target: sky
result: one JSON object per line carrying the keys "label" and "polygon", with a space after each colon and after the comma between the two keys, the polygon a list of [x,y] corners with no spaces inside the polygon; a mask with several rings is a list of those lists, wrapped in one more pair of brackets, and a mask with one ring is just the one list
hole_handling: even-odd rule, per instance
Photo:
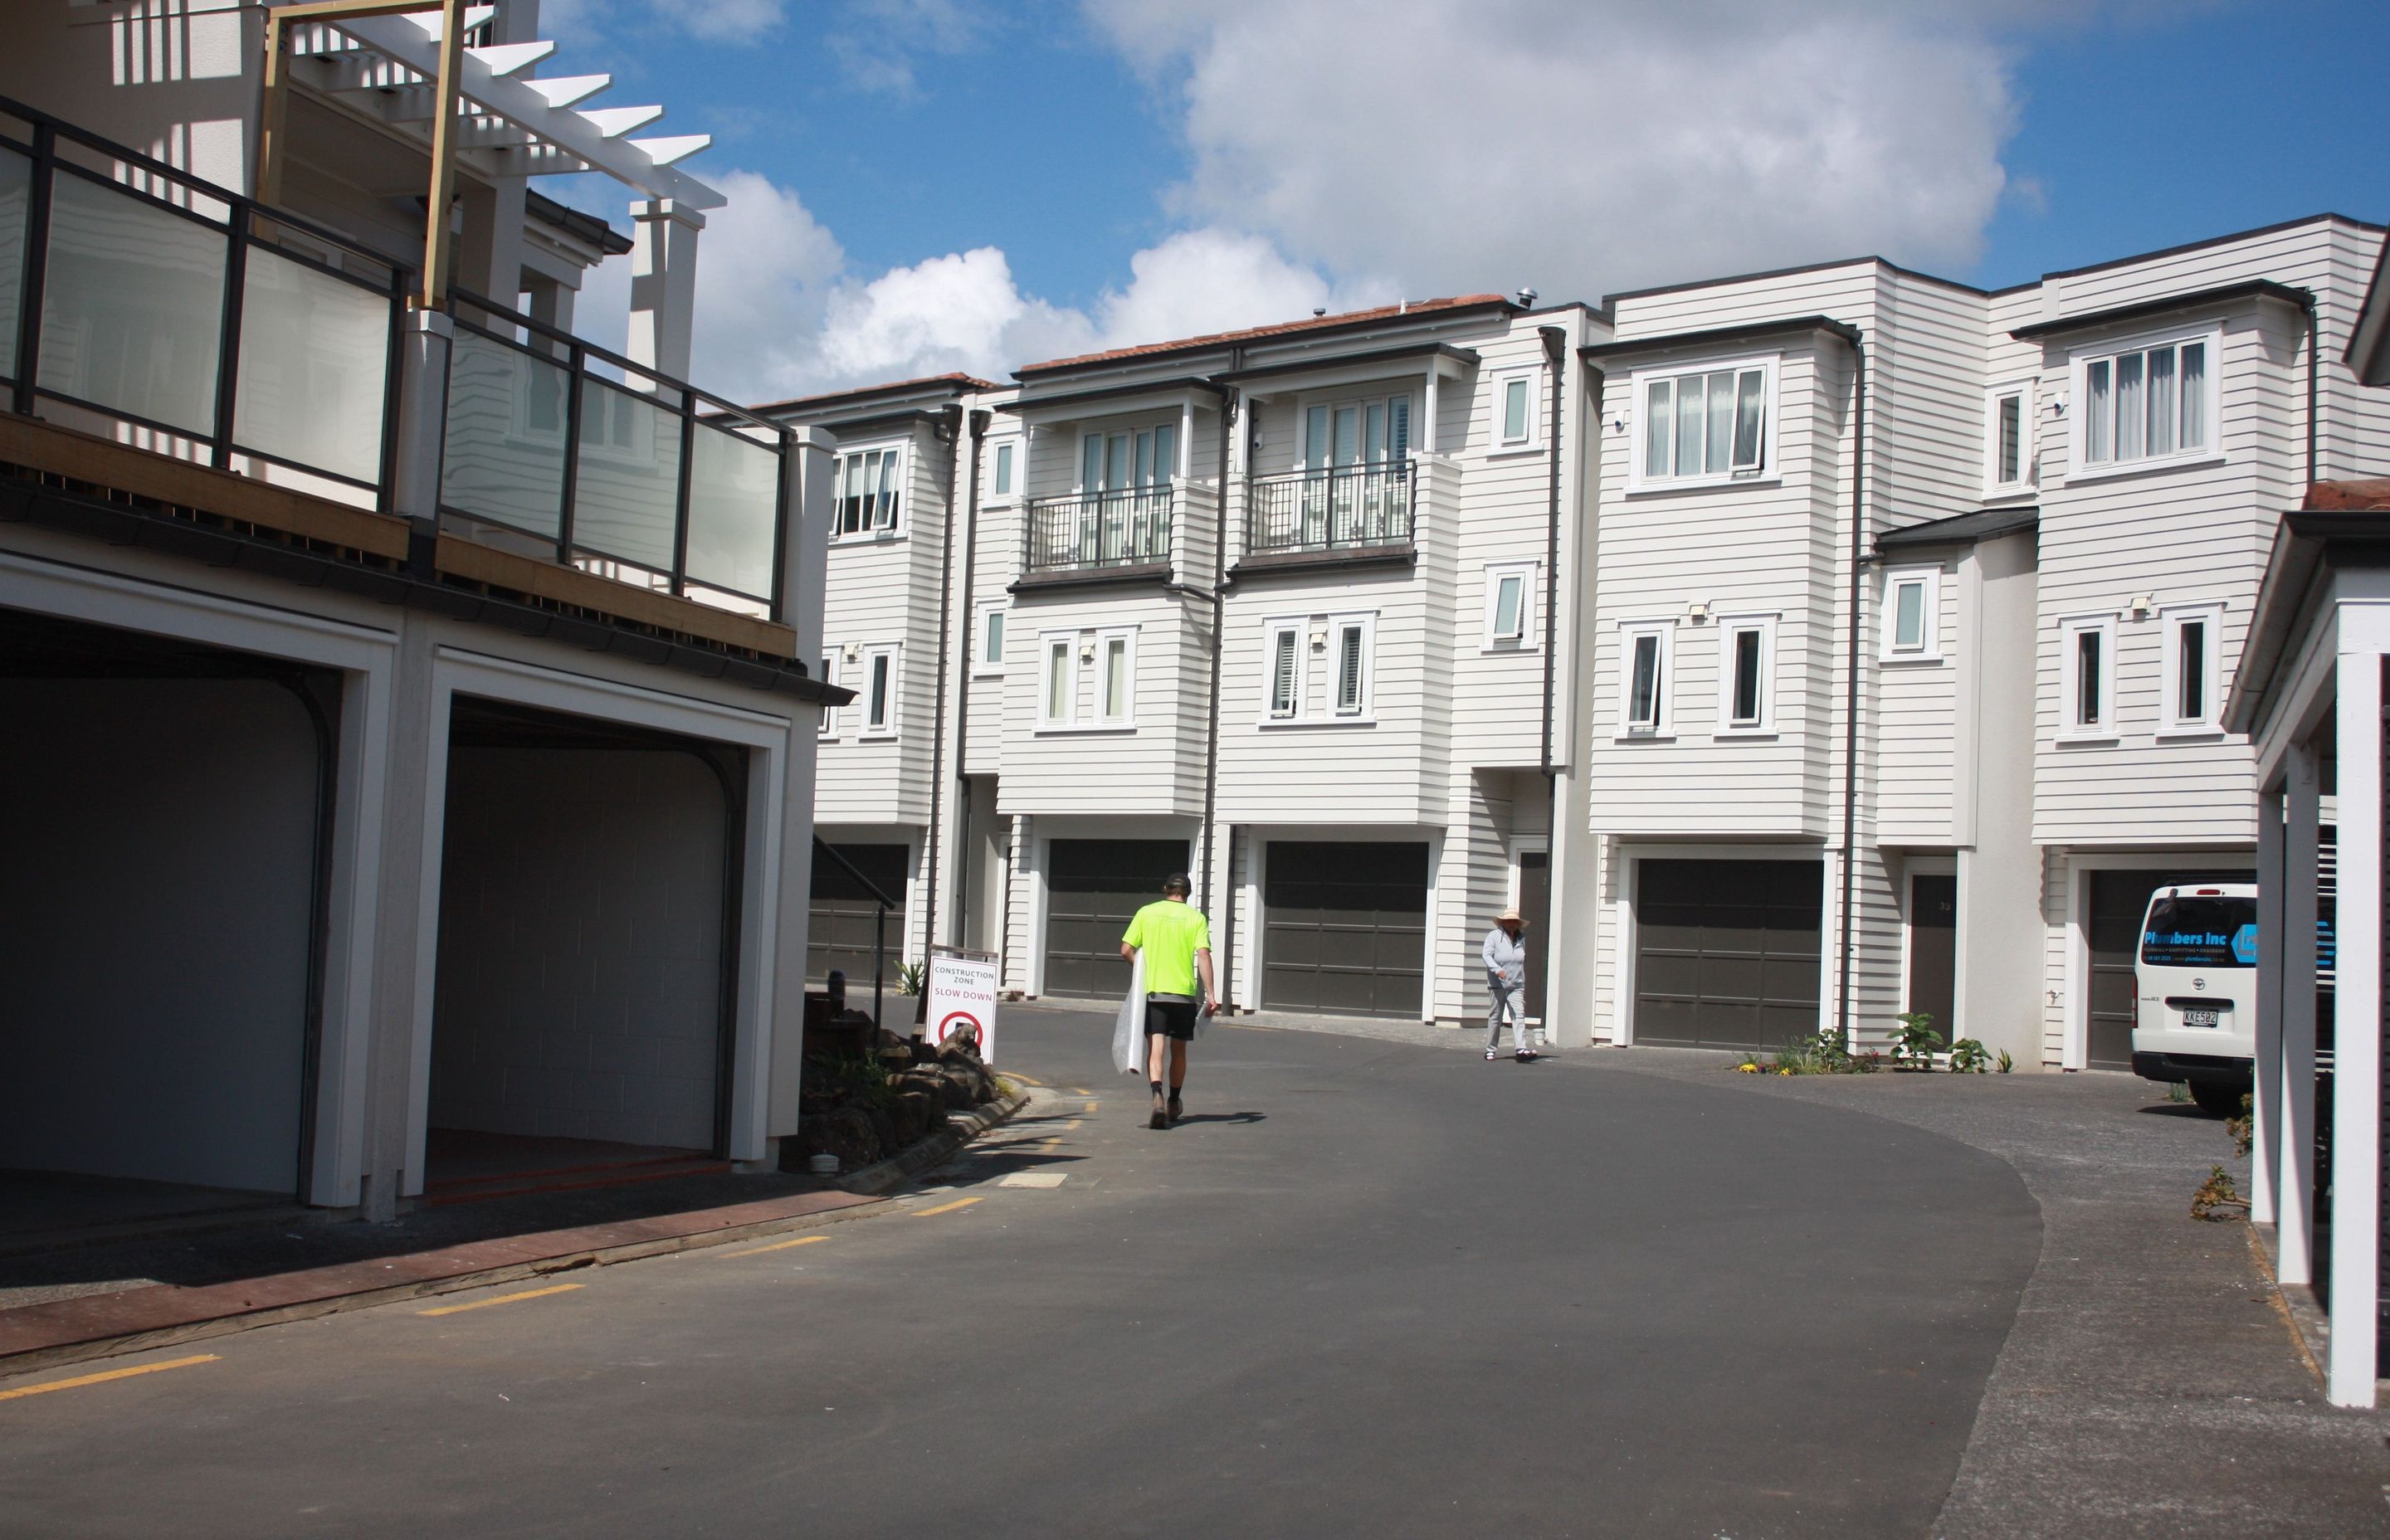
{"label": "sky", "polygon": [[[542,0],[542,33],[560,44],[543,73],[613,73],[596,107],[662,102],[668,115],[643,134],[712,133],[714,146],[681,165],[729,197],[700,237],[695,383],[751,402],[958,369],[995,379],[1045,358],[1413,298],[1536,288],[1545,302],[1867,253],[1985,288],[2324,211],[2390,221],[2390,2],[2367,0]],[[578,327],[598,342],[620,342],[628,262],[611,259],[584,289]],[[627,189],[590,177],[548,179],[542,189],[627,226]]]}

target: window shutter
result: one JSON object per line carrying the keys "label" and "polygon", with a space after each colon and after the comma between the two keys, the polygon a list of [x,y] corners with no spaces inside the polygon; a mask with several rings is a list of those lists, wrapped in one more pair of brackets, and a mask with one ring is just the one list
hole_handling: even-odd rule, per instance
{"label": "window shutter", "polygon": [[1342,629],[1340,641],[1339,688],[1338,704],[1341,712],[1358,712],[1362,699],[1361,677],[1364,632],[1360,625],[1347,625]]}
{"label": "window shutter", "polygon": [[1293,629],[1280,629],[1276,635],[1272,680],[1271,712],[1273,716],[1291,716],[1295,705],[1294,680],[1297,637]]}

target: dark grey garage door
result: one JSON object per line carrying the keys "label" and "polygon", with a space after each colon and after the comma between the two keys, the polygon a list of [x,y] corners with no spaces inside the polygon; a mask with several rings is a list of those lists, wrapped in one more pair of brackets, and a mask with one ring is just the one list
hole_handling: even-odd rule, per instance
{"label": "dark grey garage door", "polygon": [[1644,860],[1638,863],[1635,1033],[1639,1043],[1742,1048],[1781,1047],[1817,1030],[1819,1020],[1822,862],[1809,861]]}
{"label": "dark grey garage door", "polygon": [[1423,993],[1430,847],[1423,842],[1272,841],[1267,845],[1262,998],[1266,1007],[1411,1018],[1420,1017]]}
{"label": "dark grey garage door", "polygon": [[1186,841],[1121,840],[1054,840],[1048,847],[1047,948],[1044,990],[1047,995],[1118,999],[1128,990],[1131,966],[1119,956],[1122,935],[1137,908],[1159,899],[1163,879],[1188,868],[1189,846]]}
{"label": "dark grey garage door", "polygon": [[[818,982],[832,969],[843,969],[849,982],[851,998],[868,995],[873,974],[877,903],[843,868],[816,851],[812,869],[807,961],[807,978]],[[887,917],[883,984],[893,995],[904,956],[904,905],[911,855],[907,844],[836,844],[837,853],[897,905]]]}

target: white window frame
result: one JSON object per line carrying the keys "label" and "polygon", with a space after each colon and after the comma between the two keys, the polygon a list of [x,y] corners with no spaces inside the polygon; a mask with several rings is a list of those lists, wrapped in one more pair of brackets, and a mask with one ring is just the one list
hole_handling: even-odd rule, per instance
{"label": "white window frame", "polygon": [[[1296,409],[1297,468],[1320,471],[1333,468],[1333,414],[1340,409],[1353,409],[1356,415],[1357,457],[1346,468],[1357,471],[1367,468],[1381,469],[1407,464],[1415,448],[1415,436],[1419,429],[1420,392],[1411,389],[1390,389],[1366,396],[1337,392],[1300,398]],[[1372,406],[1382,410],[1385,443],[1377,458],[1370,457],[1367,416]],[[1327,412],[1330,425],[1326,443],[1315,443],[1312,418],[1315,412]],[[1404,403],[1404,429],[1401,453],[1394,452],[1394,402]]]}
{"label": "white window frame", "polygon": [[[838,736],[838,708],[826,702],[822,708],[816,735],[823,740],[835,740]],[[836,682],[836,653],[825,653],[820,660],[822,670],[821,681],[826,686],[834,686]]]}
{"label": "white window frame", "polygon": [[[2220,641],[2224,607],[2219,601],[2167,607],[2161,610],[2163,645],[2159,717],[2161,738],[2211,737],[2220,733]],[[2202,625],[2203,712],[2186,717],[2179,711],[2182,683],[2183,629],[2193,622]]]}
{"label": "white window frame", "polygon": [[[1304,721],[1309,617],[1276,617],[1266,622],[1264,629],[1262,724],[1266,726]],[[1289,699],[1281,710],[1278,699],[1278,661],[1281,648],[1281,638],[1290,635],[1293,638]]]}
{"label": "white window frame", "polygon": [[[1715,736],[1727,738],[1772,736],[1777,730],[1776,690],[1776,612],[1721,614],[1715,619],[1718,628],[1718,688]],[[1736,687],[1737,637],[1749,633],[1758,635],[1757,714],[1752,721],[1737,721],[1734,712]]]}
{"label": "white window frame", "polygon": [[[1780,355],[1758,355],[1651,367],[1636,371],[1630,379],[1628,491],[1666,491],[1734,485],[1778,480]],[[1736,465],[1730,434],[1728,469],[1720,473],[1650,475],[1647,465],[1647,417],[1652,386],[1667,381],[1671,388],[1671,444],[1676,443],[1673,412],[1677,380],[1723,373],[1736,377],[1739,399],[1741,376],[1754,369],[1760,374],[1758,438],[1755,460],[1747,465]]]}
{"label": "white window frame", "polygon": [[1008,504],[1020,497],[1025,466],[1025,439],[1016,435],[992,440],[989,450],[988,490],[987,501],[995,507]]}
{"label": "white window frame", "polygon": [[[1093,723],[1098,727],[1133,730],[1137,721],[1137,626],[1109,626],[1095,631]],[[1109,711],[1111,648],[1116,642],[1122,647],[1124,680],[1122,713],[1115,715]]]}
{"label": "white window frame", "polygon": [[[834,461],[829,538],[832,543],[899,539],[906,533],[910,488],[907,481],[910,456],[907,445],[902,440],[878,443],[863,443],[842,448]],[[868,512],[862,529],[843,532],[844,489],[850,463],[879,456],[892,456],[894,463],[894,507],[885,511],[885,523],[880,509]]]}
{"label": "white window frame", "polygon": [[[1073,629],[1041,631],[1039,637],[1038,666],[1038,730],[1066,729],[1079,725],[1078,707],[1084,666],[1079,655],[1080,631]],[[1068,664],[1068,698],[1059,701],[1054,699],[1053,652],[1059,648],[1063,649]]]}
{"label": "white window frame", "polygon": [[992,621],[1001,623],[1006,631],[1005,645],[1009,648],[1009,603],[1002,600],[982,602],[970,639],[971,674],[976,677],[1001,676],[1006,670],[1002,654],[990,661],[987,646],[989,625]]}
{"label": "white window frame", "polygon": [[[2060,637],[2060,687],[2056,737],[2062,741],[2114,741],[2117,737],[2117,703],[2115,699],[2117,616],[2114,611],[2063,617],[2058,622]],[[2101,712],[2096,722],[2083,722],[2077,716],[2081,692],[2080,637],[2088,633],[2101,636],[2098,699]]]}
{"label": "white window frame", "polygon": [[[1525,367],[1505,371],[1492,377],[1492,414],[1487,439],[1493,454],[1526,453],[1541,447],[1542,429],[1540,417],[1543,367]],[[1511,386],[1523,384],[1525,403],[1523,431],[1515,437],[1508,431],[1508,409]]]}
{"label": "white window frame", "polygon": [[[1330,719],[1345,723],[1370,721],[1374,715],[1374,667],[1376,610],[1329,616],[1328,684],[1324,693]],[[1349,707],[1343,699],[1343,659],[1345,637],[1349,632],[1357,632],[1360,637],[1357,679],[1358,697]]]}
{"label": "white window frame", "polygon": [[[2070,358],[2069,444],[2068,481],[2129,473],[2171,466],[2204,463],[2221,459],[2222,329],[2220,323],[2105,342],[2077,350]],[[2111,403],[2121,399],[2118,359],[2200,343],[2205,345],[2205,385],[2199,420],[2203,442],[2192,447],[2181,446],[2182,426],[2178,404],[2175,423],[2177,447],[2162,454],[2123,456],[2121,431],[2114,418],[2107,424],[2106,458],[2090,459],[2094,424],[2090,379],[2096,366],[2107,365]],[[2179,392],[2181,375],[2178,357],[2174,371],[2175,389]]]}
{"label": "white window frame", "polygon": [[[1622,740],[1648,740],[1671,737],[1674,730],[1673,697],[1676,685],[1674,645],[1677,623],[1674,619],[1622,622],[1618,684],[1619,691],[1617,735]],[[1653,720],[1638,723],[1633,716],[1636,661],[1639,639],[1648,636],[1655,639],[1658,675]]]}
{"label": "white window frame", "polygon": [[[861,717],[857,738],[864,739],[891,739],[899,736],[902,704],[901,644],[891,643],[865,647],[861,659],[863,687],[859,696]],[[870,694],[874,675],[882,659],[886,664],[887,687],[884,719],[874,725]]]}
{"label": "white window frame", "polygon": [[[1985,434],[1984,489],[1986,496],[2003,496],[2032,491],[2038,478],[2036,447],[2036,388],[2030,379],[1996,385],[1985,392]],[[2000,408],[2003,402],[2013,399],[2019,403],[2018,475],[2005,479],[2000,475]]]}
{"label": "white window frame", "polygon": [[[1880,661],[1890,663],[1938,663],[1941,660],[1941,594],[1943,571],[1939,566],[1917,566],[1886,569],[1881,592]],[[1921,585],[1921,616],[1922,635],[1918,646],[1901,646],[1897,632],[1899,592],[1904,586]]]}
{"label": "white window frame", "polygon": [[[1182,418],[1176,416],[1137,420],[1111,427],[1086,427],[1080,429],[1073,468],[1073,492],[1083,496],[1099,490],[1086,484],[1087,446],[1090,440],[1104,443],[1115,436],[1129,439],[1128,481],[1120,487],[1102,487],[1102,492],[1163,491],[1179,484],[1181,457],[1189,453]],[[1136,467],[1137,442],[1141,434],[1151,439],[1164,430],[1171,434],[1171,456],[1165,468],[1156,456],[1150,460],[1148,480],[1138,481]]]}
{"label": "white window frame", "polygon": [[[1536,629],[1536,610],[1539,600],[1536,580],[1540,574],[1541,561],[1485,563],[1480,650],[1490,652],[1540,652],[1540,637]],[[1501,584],[1514,576],[1521,581],[1521,597],[1518,635],[1509,637],[1497,631]]]}

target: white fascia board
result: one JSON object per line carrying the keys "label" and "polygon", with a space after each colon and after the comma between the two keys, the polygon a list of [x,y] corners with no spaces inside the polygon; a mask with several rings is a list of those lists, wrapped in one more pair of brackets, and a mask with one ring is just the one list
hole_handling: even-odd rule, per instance
{"label": "white fascia board", "polygon": [[[586,116],[571,109],[556,109],[528,83],[500,76],[469,52],[460,60],[460,89],[469,98],[588,163],[590,167],[654,198],[675,199],[698,212],[722,208],[727,200],[724,194],[688,174],[658,163],[634,142],[609,138]],[[340,21],[338,29],[429,77],[436,77],[439,65],[436,44],[408,17],[354,19]]]}

